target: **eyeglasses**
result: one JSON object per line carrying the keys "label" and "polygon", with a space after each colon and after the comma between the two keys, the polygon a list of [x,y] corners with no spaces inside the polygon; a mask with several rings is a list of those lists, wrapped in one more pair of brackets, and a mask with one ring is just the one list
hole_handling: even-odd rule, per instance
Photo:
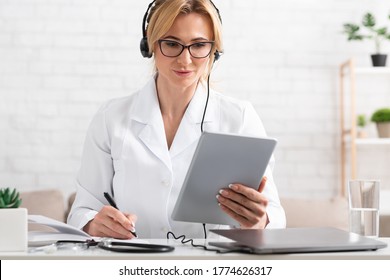
{"label": "eyeglasses", "polygon": [[176,41],[161,39],[163,40],[158,40],[159,46],[162,54],[167,57],[177,57],[182,53],[185,48],[187,48],[190,54],[193,58],[204,58],[210,55],[212,49],[215,42],[211,41],[198,42],[188,45],[184,45]]}

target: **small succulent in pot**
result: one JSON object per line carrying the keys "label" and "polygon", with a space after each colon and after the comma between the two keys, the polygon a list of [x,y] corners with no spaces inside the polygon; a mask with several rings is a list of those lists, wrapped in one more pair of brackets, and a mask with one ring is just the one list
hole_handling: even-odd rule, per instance
{"label": "small succulent in pot", "polygon": [[11,190],[10,188],[3,188],[1,189],[0,190],[0,209],[7,208],[18,208],[21,204],[22,201],[20,197],[19,199],[19,193],[15,188]]}
{"label": "small succulent in pot", "polygon": [[367,119],[365,114],[359,114],[357,117],[357,137],[360,138],[366,138],[367,136],[367,132],[366,134],[365,128],[367,124]]}

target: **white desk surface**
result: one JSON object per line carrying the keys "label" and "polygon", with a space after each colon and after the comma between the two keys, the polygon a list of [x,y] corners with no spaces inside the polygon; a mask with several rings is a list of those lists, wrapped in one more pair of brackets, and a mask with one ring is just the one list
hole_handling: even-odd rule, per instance
{"label": "white desk surface", "polygon": [[[390,260],[390,238],[378,238],[389,245],[385,248],[376,250],[377,251],[363,251],[320,253],[278,254],[267,254],[261,255],[234,253],[220,254],[214,252],[206,251],[200,248],[194,248],[189,244],[181,244],[180,241],[172,240],[164,240],[156,239],[144,240],[150,243],[157,244],[161,244],[175,246],[175,250],[171,252],[167,253],[137,254],[139,253],[117,253],[96,248],[91,248],[87,250],[74,251],[68,250],[58,250],[52,253],[38,252],[33,253],[23,252],[0,252],[0,260],[25,260],[29,259],[42,260],[79,260],[83,259],[90,260],[106,259],[119,260],[152,260],[156,259],[167,260],[177,259],[184,260],[233,260],[237,259],[244,260],[310,260],[325,260],[346,259],[350,260],[367,259],[377,259]],[[201,239],[193,241],[194,243],[204,245],[205,241]]]}

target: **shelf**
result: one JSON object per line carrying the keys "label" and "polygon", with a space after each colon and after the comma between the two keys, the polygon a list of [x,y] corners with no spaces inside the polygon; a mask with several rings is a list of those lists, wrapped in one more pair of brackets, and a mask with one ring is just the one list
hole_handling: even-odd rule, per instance
{"label": "shelf", "polygon": [[355,140],[357,145],[390,145],[390,138],[358,138]]}
{"label": "shelf", "polygon": [[358,74],[370,74],[377,75],[379,74],[390,75],[390,67],[366,67],[364,68],[355,68],[355,73]]}
{"label": "shelf", "polygon": [[[359,146],[380,146],[380,145],[384,146],[389,145],[390,147],[390,138],[355,138],[355,144]],[[343,143],[347,144],[345,145],[350,145],[351,143],[351,139],[345,139],[344,137]]]}
{"label": "shelf", "polygon": [[[390,75],[390,67],[362,67],[358,68],[355,68],[354,70],[354,74],[355,74],[362,75],[360,74],[367,75]],[[342,70],[343,75],[350,75],[351,73],[350,74],[351,69],[347,68]]]}
{"label": "shelf", "polygon": [[[367,78],[379,77],[386,82],[390,81],[390,67],[355,67],[355,62],[353,58],[340,64],[339,70],[340,92],[340,113],[341,143],[341,179],[340,183],[341,189],[341,193],[344,197],[346,194],[345,182],[348,177],[353,179],[357,178],[357,162],[358,160],[357,149],[365,147],[369,148],[382,147],[386,147],[390,146],[390,138],[379,138],[375,137],[365,138],[356,138],[358,130],[356,122],[356,118],[357,114],[356,110],[357,96],[356,94],[358,85],[356,84],[357,78],[365,75],[369,76]],[[346,165],[347,156],[350,156],[350,174],[347,178],[347,169]],[[346,120],[351,123],[346,126]],[[349,107],[349,111],[345,109]],[[346,129],[349,125],[350,129]]]}

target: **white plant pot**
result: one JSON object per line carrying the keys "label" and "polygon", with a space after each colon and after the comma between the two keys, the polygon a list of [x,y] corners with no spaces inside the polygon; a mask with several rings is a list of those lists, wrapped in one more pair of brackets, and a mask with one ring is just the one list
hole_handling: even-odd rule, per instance
{"label": "white plant pot", "polygon": [[27,208],[16,208],[12,209],[0,209],[0,251],[27,251],[28,238],[27,236],[28,232],[27,213]]}
{"label": "white plant pot", "polygon": [[382,123],[377,123],[377,128],[378,134],[380,138],[390,138],[390,122],[380,122]]}

